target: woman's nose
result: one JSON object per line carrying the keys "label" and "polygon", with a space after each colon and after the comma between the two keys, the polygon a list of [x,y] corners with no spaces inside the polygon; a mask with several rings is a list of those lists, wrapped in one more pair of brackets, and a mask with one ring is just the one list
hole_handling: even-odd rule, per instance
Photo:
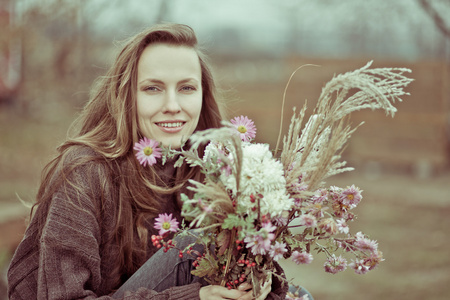
{"label": "woman's nose", "polygon": [[179,104],[178,98],[176,92],[172,91],[167,91],[163,108],[163,113],[177,113],[181,111],[181,108]]}

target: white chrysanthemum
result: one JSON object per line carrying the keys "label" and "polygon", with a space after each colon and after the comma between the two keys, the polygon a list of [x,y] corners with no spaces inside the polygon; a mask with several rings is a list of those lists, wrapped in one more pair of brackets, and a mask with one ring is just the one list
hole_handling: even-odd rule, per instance
{"label": "white chrysanthemum", "polygon": [[223,151],[217,142],[211,142],[205,147],[203,159],[204,162],[216,162],[220,154],[220,152],[224,152]]}
{"label": "white chrysanthemum", "polygon": [[[272,154],[269,149],[269,145],[265,144],[256,144],[244,143],[242,148],[243,154],[243,158],[240,182],[240,196],[238,200],[238,212],[250,212],[252,208],[256,205],[252,200],[250,196],[259,194],[264,195],[260,201],[261,214],[269,214],[272,216],[280,215],[284,210],[288,210],[294,202],[288,197],[286,190],[286,182],[284,176],[283,167],[281,163],[273,158]],[[229,176],[222,174],[221,179],[225,186],[236,195],[236,178],[233,176]]]}
{"label": "white chrysanthemum", "polygon": [[272,217],[281,215],[283,211],[289,210],[293,204],[293,200],[286,194],[286,189],[281,189],[270,191],[263,194],[264,197],[261,200],[261,214],[270,214]]}

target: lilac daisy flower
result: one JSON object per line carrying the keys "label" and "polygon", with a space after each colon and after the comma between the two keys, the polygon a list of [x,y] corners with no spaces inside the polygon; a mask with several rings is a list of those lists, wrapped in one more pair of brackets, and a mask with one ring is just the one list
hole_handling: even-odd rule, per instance
{"label": "lilac daisy flower", "polygon": [[253,121],[246,116],[242,116],[238,117],[233,118],[231,122],[235,127],[239,133],[240,137],[242,141],[246,141],[248,142],[255,138],[256,134],[256,128]]}
{"label": "lilac daisy flower", "polygon": [[269,252],[270,256],[272,257],[274,261],[278,261],[281,257],[282,259],[285,252],[286,253],[287,252],[286,245],[285,243],[280,243],[277,241],[276,241],[274,246],[273,244]]}
{"label": "lilac daisy flower", "polygon": [[362,260],[352,260],[352,261],[349,265],[350,268],[354,270],[356,274],[360,274],[361,275],[366,274],[369,270],[369,266],[365,265],[365,264],[364,260],[360,259]]}
{"label": "lilac daisy flower", "polygon": [[341,192],[340,198],[342,202],[342,203],[353,208],[357,206],[361,200],[362,199],[361,190],[353,185],[351,187],[347,187],[346,189]]}
{"label": "lilac daisy flower", "polygon": [[356,237],[356,241],[355,239],[354,245],[358,250],[363,251],[368,251],[372,253],[376,253],[378,250],[378,243],[375,241],[367,238],[360,232],[359,232],[355,235]]}
{"label": "lilac daisy flower", "polygon": [[299,224],[307,227],[308,228],[316,227],[317,225],[317,218],[312,215],[308,214],[304,214],[299,217]]}
{"label": "lilac daisy flower", "polygon": [[156,163],[156,158],[160,158],[162,155],[161,150],[162,149],[158,148],[159,143],[156,141],[145,137],[138,142],[140,143],[135,143],[135,145],[133,149],[137,151],[135,155],[141,165],[145,167],[147,164],[150,166]]}
{"label": "lilac daisy flower", "polygon": [[262,254],[260,255],[265,255],[270,249],[271,243],[269,239],[265,239],[260,235],[256,235],[249,237],[245,237],[244,242],[246,243],[246,247],[251,249],[252,253],[255,255]]}
{"label": "lilac daisy flower", "polygon": [[174,218],[172,218],[172,214],[169,215],[165,214],[159,214],[158,218],[155,219],[155,223],[154,225],[155,229],[159,229],[159,235],[163,236],[165,233],[170,232],[176,232],[178,229],[179,222]]}
{"label": "lilac daisy flower", "polygon": [[328,258],[324,265],[325,272],[327,272],[333,274],[344,271],[347,267],[347,263],[346,259],[341,256],[337,257],[336,257],[334,253],[332,256]]}
{"label": "lilac daisy flower", "polygon": [[349,228],[347,224],[344,219],[339,219],[337,220],[336,221],[337,227],[339,231],[340,232],[346,234],[350,233],[349,232]]}
{"label": "lilac daisy flower", "polygon": [[292,261],[297,264],[308,264],[312,262],[313,258],[313,257],[310,253],[294,251],[291,256]]}

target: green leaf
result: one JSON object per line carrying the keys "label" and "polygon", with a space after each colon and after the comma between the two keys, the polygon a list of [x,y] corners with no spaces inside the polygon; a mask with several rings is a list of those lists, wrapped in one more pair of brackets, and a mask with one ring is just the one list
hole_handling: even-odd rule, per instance
{"label": "green leaf", "polygon": [[259,295],[261,288],[260,280],[259,280],[258,276],[256,276],[255,272],[252,271],[251,275],[253,290],[253,296]]}
{"label": "green leaf", "polygon": [[195,276],[201,277],[210,276],[216,275],[218,268],[217,262],[211,255],[207,254],[204,258],[200,260],[198,267],[194,270],[191,271],[191,274]]}
{"label": "green leaf", "polygon": [[222,228],[225,229],[231,229],[239,227],[245,227],[246,225],[246,221],[241,218],[240,216],[233,214],[229,214],[225,220],[223,221]]}
{"label": "green leaf", "polygon": [[219,248],[217,256],[222,256],[228,248],[230,244],[231,234],[232,233],[228,230],[222,230],[218,235],[216,241],[217,239],[217,245]]}
{"label": "green leaf", "polygon": [[180,167],[182,166],[184,161],[184,157],[182,156],[180,156],[176,162],[175,161],[174,166],[175,168]]}

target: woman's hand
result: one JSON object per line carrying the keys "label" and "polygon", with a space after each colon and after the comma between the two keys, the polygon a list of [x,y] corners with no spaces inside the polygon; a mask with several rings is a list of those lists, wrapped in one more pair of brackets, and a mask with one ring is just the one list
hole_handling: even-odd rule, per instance
{"label": "woman's hand", "polygon": [[252,285],[248,283],[243,283],[236,289],[229,289],[221,286],[215,285],[211,285],[200,288],[199,296],[201,300],[216,300],[227,299],[250,300],[264,300],[268,295],[271,291],[272,280],[270,276],[267,281],[261,286],[259,295],[255,299],[253,296]]}
{"label": "woman's hand", "polygon": [[[240,297],[246,295],[247,293],[245,289],[230,289],[217,285],[210,285],[202,287],[201,287],[199,292],[199,296],[201,300],[212,300],[233,299],[240,299]],[[252,298],[247,298],[250,299]]]}
{"label": "woman's hand", "polygon": [[[257,296],[256,300],[264,300],[268,296],[271,291],[272,280],[270,276],[266,282],[261,286],[259,295]],[[247,291],[244,295],[237,299],[239,300],[248,300],[255,299],[253,296],[252,285],[248,283],[242,283],[238,288],[238,290],[242,290]]]}

